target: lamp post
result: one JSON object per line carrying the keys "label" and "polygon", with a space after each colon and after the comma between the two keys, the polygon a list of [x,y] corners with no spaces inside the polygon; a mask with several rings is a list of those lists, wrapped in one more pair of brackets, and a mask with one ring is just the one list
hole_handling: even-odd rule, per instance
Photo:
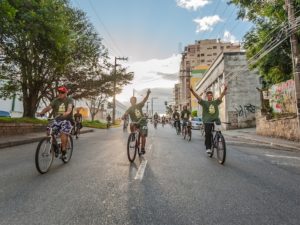
{"label": "lamp post", "polygon": [[128,60],[128,56],[127,58],[123,57],[115,57],[114,70],[114,79],[113,94],[113,110],[112,123],[115,124],[116,103],[116,74],[117,60],[121,60],[126,61]]}
{"label": "lamp post", "polygon": [[155,99],[159,99],[156,97],[152,97],[151,100],[151,105],[152,115],[150,116],[153,116],[153,100]]}

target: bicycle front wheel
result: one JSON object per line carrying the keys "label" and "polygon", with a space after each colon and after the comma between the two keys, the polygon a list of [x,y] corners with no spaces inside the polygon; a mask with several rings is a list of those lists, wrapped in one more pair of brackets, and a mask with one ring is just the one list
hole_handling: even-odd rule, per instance
{"label": "bicycle front wheel", "polygon": [[135,160],[136,154],[136,141],[137,141],[135,137],[135,133],[130,133],[129,138],[128,136],[127,149],[127,153],[128,159],[131,163],[132,162]]}
{"label": "bicycle front wheel", "polygon": [[50,168],[52,164],[54,157],[54,152],[53,145],[50,140],[50,137],[44,137],[39,143],[37,147],[35,157],[35,161],[36,169],[37,169],[39,173],[43,174],[49,171]]}
{"label": "bicycle front wheel", "polygon": [[219,134],[219,136],[217,142],[217,157],[218,161],[220,164],[224,164],[226,157],[226,145],[225,140],[222,134]]}
{"label": "bicycle front wheel", "polygon": [[68,141],[66,149],[66,157],[62,157],[62,161],[65,163],[68,163],[70,160],[72,156],[73,150],[73,139],[71,135],[68,135]]}
{"label": "bicycle front wheel", "polygon": [[192,132],[190,126],[188,129],[188,141],[191,141]]}

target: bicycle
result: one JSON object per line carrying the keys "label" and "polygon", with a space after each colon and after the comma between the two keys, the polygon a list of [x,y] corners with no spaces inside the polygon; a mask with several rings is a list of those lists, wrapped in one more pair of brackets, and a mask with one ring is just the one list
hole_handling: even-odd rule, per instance
{"label": "bicycle", "polygon": [[75,122],[75,127],[73,128],[74,130],[74,134],[76,138],[77,139],[78,139],[80,135],[80,131],[82,127],[81,123],[79,122]]}
{"label": "bicycle", "polygon": [[[59,140],[57,127],[55,125],[55,120],[51,120],[48,125],[47,128],[47,136],[41,139],[37,147],[35,155],[35,161],[36,169],[37,169],[39,173],[43,174],[49,171],[50,168],[53,162],[54,156],[57,158],[62,155],[61,148],[61,141]],[[72,156],[73,150],[73,140],[71,135],[68,135],[68,142],[66,151],[67,157],[68,158],[61,157],[63,163],[68,163],[70,160]]]}
{"label": "bicycle", "polygon": [[[221,132],[221,125],[217,124],[214,121],[213,123],[214,125],[212,129],[212,142],[211,153],[207,154],[210,156],[208,157],[212,157],[214,153],[214,149],[216,149],[217,153],[217,159],[220,164],[224,164],[225,163],[226,155],[226,144],[225,139]],[[215,131],[215,135],[214,133]]]}
{"label": "bicycle", "polygon": [[140,128],[138,124],[136,123],[132,123],[131,133],[129,135],[127,143],[127,155],[130,162],[134,162],[137,152],[140,157],[143,153],[141,151],[141,141]]}
{"label": "bicycle", "polygon": [[156,118],[154,121],[154,128],[157,129],[157,125],[158,121]]}
{"label": "bicycle", "polygon": [[124,119],[123,126],[123,131],[127,131],[128,125],[128,119]]}
{"label": "bicycle", "polygon": [[176,134],[179,135],[180,135],[180,121],[179,120],[175,121],[177,120],[174,121],[174,126],[176,130]]}
{"label": "bicycle", "polygon": [[191,141],[192,132],[191,129],[191,122],[189,121],[187,121],[185,126],[183,127],[183,131],[184,139],[189,140],[187,141]]}

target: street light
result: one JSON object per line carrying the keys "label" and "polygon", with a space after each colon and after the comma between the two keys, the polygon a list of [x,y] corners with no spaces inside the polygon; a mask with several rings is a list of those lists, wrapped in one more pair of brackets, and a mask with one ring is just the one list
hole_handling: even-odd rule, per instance
{"label": "street light", "polygon": [[151,100],[151,105],[152,115],[150,116],[153,116],[153,100],[155,99],[159,99],[156,97],[152,97]]}

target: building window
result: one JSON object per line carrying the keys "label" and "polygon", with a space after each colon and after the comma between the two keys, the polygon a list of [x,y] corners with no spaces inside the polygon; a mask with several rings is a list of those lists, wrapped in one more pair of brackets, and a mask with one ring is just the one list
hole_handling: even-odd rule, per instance
{"label": "building window", "polygon": [[198,54],[197,57],[200,57],[200,54]]}
{"label": "building window", "polygon": [[228,49],[232,46],[226,46],[227,50]]}
{"label": "building window", "polygon": [[205,62],[205,60],[201,60],[201,62]]}
{"label": "building window", "polygon": [[206,56],[203,54],[201,54],[201,56]]}
{"label": "building window", "polygon": [[213,49],[217,49],[217,46],[213,46]]}
{"label": "building window", "polygon": [[216,54],[218,53],[213,53],[214,56],[218,55]]}

